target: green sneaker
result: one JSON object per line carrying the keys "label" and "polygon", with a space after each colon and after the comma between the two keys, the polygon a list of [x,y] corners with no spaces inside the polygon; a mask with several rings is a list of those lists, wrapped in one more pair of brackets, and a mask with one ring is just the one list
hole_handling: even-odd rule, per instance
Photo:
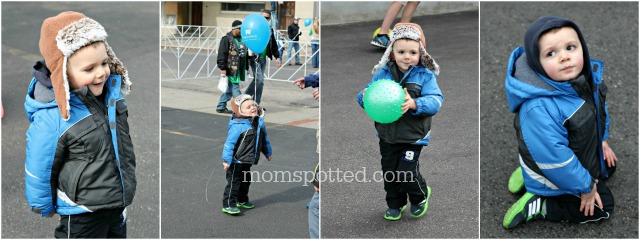
{"label": "green sneaker", "polygon": [[222,208],[222,212],[232,215],[235,215],[240,213],[240,210],[236,207],[225,207],[227,208]]}
{"label": "green sneaker", "polygon": [[535,219],[544,219],[546,214],[546,201],[539,196],[532,193],[527,192],[514,204],[511,206],[505,215],[503,221],[503,227],[508,229],[513,228],[522,223],[528,222]]}
{"label": "green sneaker", "polygon": [[508,186],[509,191],[514,194],[516,194],[520,192],[524,189],[524,182],[522,170],[522,167],[518,167],[511,175],[509,179]]}
{"label": "green sneaker", "polygon": [[413,204],[411,205],[410,212],[410,216],[414,218],[419,218],[426,214],[428,207],[428,203],[431,192],[431,190],[429,186],[427,186],[427,195],[425,200],[424,200],[420,203],[414,206]]}
{"label": "green sneaker", "polygon": [[395,221],[399,220],[401,218],[402,214],[406,207],[406,205],[399,209],[395,209],[389,208],[385,213],[384,217],[386,220]]}
{"label": "green sneaker", "polygon": [[239,208],[251,209],[255,207],[255,205],[249,202],[244,202],[246,203],[238,203],[235,205]]}

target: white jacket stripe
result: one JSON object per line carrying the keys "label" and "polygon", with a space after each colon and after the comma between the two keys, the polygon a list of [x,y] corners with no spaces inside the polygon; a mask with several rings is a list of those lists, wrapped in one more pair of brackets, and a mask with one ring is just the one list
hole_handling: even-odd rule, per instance
{"label": "white jacket stripe", "polygon": [[575,157],[576,156],[572,156],[571,158],[564,162],[555,164],[543,164],[537,163],[537,166],[541,169],[551,169],[560,168],[565,166],[569,164]]}
{"label": "white jacket stripe", "polygon": [[529,168],[528,167],[523,161],[522,157],[519,154],[519,158],[520,166],[521,164],[523,170],[534,180],[554,190],[558,190],[559,188],[544,176],[538,174]]}

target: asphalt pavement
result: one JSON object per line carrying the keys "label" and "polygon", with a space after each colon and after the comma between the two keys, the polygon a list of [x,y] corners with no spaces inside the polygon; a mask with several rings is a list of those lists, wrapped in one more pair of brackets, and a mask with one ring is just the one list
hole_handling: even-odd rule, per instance
{"label": "asphalt pavement", "polygon": [[128,225],[127,230],[129,238],[160,238],[159,227],[159,131],[159,46],[157,37],[159,33],[159,2],[125,3],[75,2],[71,3],[53,2],[7,2],[2,4],[2,101],[5,111],[2,126],[2,238],[53,238],[53,231],[59,221],[57,216],[50,219],[31,213],[25,199],[24,184],[25,135],[29,123],[23,107],[28,85],[31,79],[31,67],[34,62],[41,59],[38,45],[41,23],[46,18],[68,10],[79,11],[101,23],[106,29],[109,35],[108,42],[128,70],[133,85],[131,94],[127,97],[130,131],[136,155],[137,192],[133,202],[128,208]]}
{"label": "asphalt pavement", "polygon": [[[480,237],[485,238],[638,238],[638,2],[614,3],[567,3],[489,3],[481,2],[481,9],[481,198],[480,204],[481,222]],[[525,32],[529,25],[541,16],[561,16],[571,19],[580,27],[588,46],[590,57],[605,61],[604,80],[609,89],[607,97],[611,122],[609,144],[619,159],[617,171],[607,183],[615,198],[615,211],[611,219],[583,225],[535,221],[519,226],[512,230],[502,229],[502,219],[507,210],[520,196],[510,194],[507,188],[508,177],[517,166],[518,153],[513,124],[514,114],[509,111],[504,89],[504,83],[509,55],[516,46],[522,46]]]}
{"label": "asphalt pavement", "polygon": [[420,171],[432,190],[428,212],[421,219],[411,219],[406,211],[401,221],[386,221],[382,216],[387,208],[383,183],[374,181],[374,172],[381,169],[379,147],[373,123],[356,102],[357,93],[372,79],[371,70],[385,52],[370,44],[372,32],[379,27],[381,21],[376,21],[327,26],[322,26],[322,42],[321,57],[323,73],[322,128],[322,171],[365,171],[366,180],[348,179],[346,173],[340,182],[333,173],[334,181],[325,180],[322,184],[321,215],[321,238],[478,238],[478,187],[478,115],[478,78],[478,10],[448,14],[414,17],[412,21],[422,26],[426,36],[427,50],[441,67],[441,74],[436,79],[445,99],[439,113],[433,117],[430,146],[424,148],[420,156]]}

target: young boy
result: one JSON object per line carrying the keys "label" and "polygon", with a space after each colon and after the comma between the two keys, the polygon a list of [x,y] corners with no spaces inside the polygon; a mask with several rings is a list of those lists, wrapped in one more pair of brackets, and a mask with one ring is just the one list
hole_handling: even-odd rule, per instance
{"label": "young boy", "polygon": [[613,213],[614,203],[613,196],[602,180],[608,177],[603,156],[603,141],[608,138],[609,117],[605,100],[608,87],[602,82],[603,62],[594,59],[590,59],[586,43],[578,26],[568,19],[557,17],[541,17],[529,27],[525,35],[525,47],[517,47],[511,55],[505,84],[510,110],[516,114],[514,124],[517,135],[522,173],[527,192],[506,213],[503,222],[504,228],[512,228],[521,223],[536,219],[582,223],[608,218]]}
{"label": "young boy", "polygon": [[[411,204],[410,215],[415,218],[421,217],[427,212],[429,198],[431,191],[419,171],[419,165],[418,158],[423,147],[428,145],[430,138],[431,117],[438,112],[444,99],[436,81],[436,77],[439,72],[439,67],[426,51],[426,45],[424,35],[420,26],[412,23],[398,23],[392,31],[389,46],[379,63],[374,67],[372,80],[367,87],[372,83],[381,79],[392,79],[401,85],[405,90],[406,95],[405,102],[402,106],[403,114],[397,121],[388,124],[374,123],[380,139],[379,145],[382,158],[382,170],[385,177],[384,186],[388,208],[384,215],[385,219],[394,221],[400,219],[402,212],[406,207],[408,197]],[[358,103],[364,108],[363,101],[366,96],[366,88],[358,94]]]}
{"label": "young boy", "polygon": [[254,208],[253,204],[249,202],[248,194],[251,181],[250,169],[252,165],[257,165],[260,158],[260,151],[266,156],[268,161],[271,161],[272,150],[267,135],[266,128],[264,124],[264,110],[254,103],[250,95],[245,94],[241,94],[233,100],[232,106],[233,112],[228,125],[229,130],[222,154],[223,166],[226,173],[227,184],[224,191],[222,212],[233,215],[241,213],[238,207],[249,209]]}
{"label": "young boy", "polygon": [[55,231],[55,238],[97,238],[126,237],[126,206],[131,205],[136,189],[135,158],[127,121],[128,113],[124,95],[129,93],[131,84],[127,71],[106,42],[107,34],[104,28],[96,21],[76,12],[64,12],[43,22],[39,46],[45,62],[37,62],[34,66],[33,75],[25,102],[25,109],[31,124],[27,132],[25,173],[25,188],[27,200],[32,211],[44,217],[50,217],[57,212],[60,216],[60,223]]}

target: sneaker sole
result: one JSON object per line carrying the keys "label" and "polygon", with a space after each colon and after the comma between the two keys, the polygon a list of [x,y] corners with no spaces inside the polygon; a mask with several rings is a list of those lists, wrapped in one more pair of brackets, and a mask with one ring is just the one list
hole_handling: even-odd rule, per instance
{"label": "sneaker sole", "polygon": [[511,175],[509,179],[508,186],[509,191],[513,194],[516,194],[520,192],[524,189],[524,180],[522,174],[522,168],[518,167]]}
{"label": "sneaker sole", "polygon": [[372,41],[371,44],[371,45],[381,48],[385,48],[386,50],[386,46],[384,46],[376,42]]}
{"label": "sneaker sole", "polygon": [[406,205],[404,206],[400,209],[400,215],[399,213],[398,217],[394,218],[395,217],[388,217],[385,213],[384,218],[387,220],[393,221],[397,221],[397,220],[401,219],[402,215],[402,212],[406,209]]}
{"label": "sneaker sole", "polygon": [[232,212],[227,210],[226,211],[223,207],[222,212],[225,213],[232,215],[235,215],[240,213],[240,211],[236,212]]}
{"label": "sneaker sole", "polygon": [[238,204],[236,204],[236,207],[248,209],[252,209],[256,206],[250,206]]}
{"label": "sneaker sole", "polygon": [[426,213],[428,209],[428,205],[431,192],[431,190],[429,186],[427,186],[428,193],[427,194],[425,205],[425,209],[424,210],[421,214],[417,215],[413,215],[413,213],[409,214],[414,218],[419,218],[426,214]]}
{"label": "sneaker sole", "polygon": [[520,214],[521,214],[526,210],[525,207],[526,203],[535,195],[531,193],[526,192],[514,205],[511,206],[505,215],[503,221],[503,227],[509,229],[509,228],[513,228],[519,224],[520,223],[513,224],[513,222],[514,218]]}

